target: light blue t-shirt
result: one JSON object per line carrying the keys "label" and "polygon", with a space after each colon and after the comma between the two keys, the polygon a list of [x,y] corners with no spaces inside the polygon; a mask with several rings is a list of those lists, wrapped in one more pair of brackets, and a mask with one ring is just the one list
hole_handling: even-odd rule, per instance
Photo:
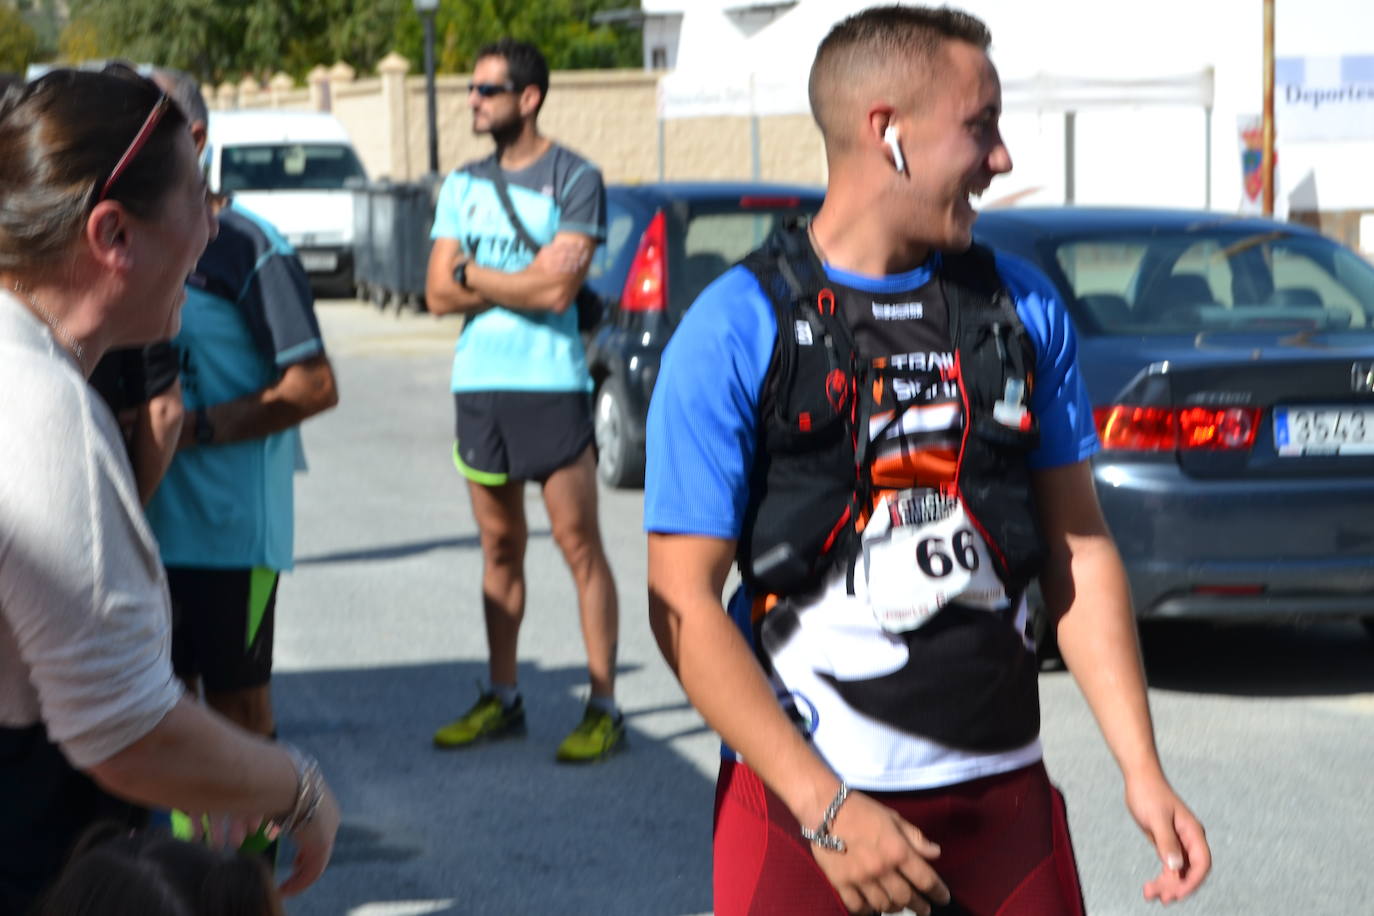
{"label": "light blue t-shirt", "polygon": [[[221,212],[219,234],[206,250],[188,284],[180,332],[173,342],[181,351],[183,399],[189,423],[194,411],[262,390],[276,383],[286,367],[324,352],[307,276],[289,244],[269,224],[239,209],[227,209]],[[293,567],[294,477],[301,455],[299,428],[295,427],[261,438],[179,451],[146,510],[167,567],[239,569],[261,567],[287,571]]]}
{"label": "light blue t-shirt", "polygon": [[[496,306],[468,318],[456,344],[451,386],[453,391],[590,391],[591,385],[574,307],[560,313]],[[524,169],[504,172],[511,202],[530,236],[542,246],[550,243],[558,232],[579,232],[599,241],[605,238],[605,195],[601,175],[593,165],[556,143],[534,163]],[[536,254],[520,240],[507,215],[489,175],[497,165],[491,157],[461,167],[446,178],[438,198],[431,238],[457,239],[475,264],[508,272],[520,272],[532,262]]]}

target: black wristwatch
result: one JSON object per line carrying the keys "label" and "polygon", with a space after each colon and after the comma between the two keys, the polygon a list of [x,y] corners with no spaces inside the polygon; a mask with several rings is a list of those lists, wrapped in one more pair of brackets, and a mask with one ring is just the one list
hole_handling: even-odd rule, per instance
{"label": "black wristwatch", "polygon": [[465,290],[471,290],[466,281],[466,274],[468,266],[470,262],[465,259],[456,266],[453,273],[453,277],[456,283]]}
{"label": "black wristwatch", "polygon": [[214,428],[209,418],[207,408],[203,406],[197,409],[194,414],[194,437],[197,445],[207,445],[212,443],[214,439]]}

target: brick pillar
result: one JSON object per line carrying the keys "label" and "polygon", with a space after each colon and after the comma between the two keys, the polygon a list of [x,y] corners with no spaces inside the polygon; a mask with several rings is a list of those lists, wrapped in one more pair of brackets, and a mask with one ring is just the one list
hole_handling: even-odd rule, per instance
{"label": "brick pillar", "polygon": [[279,71],[270,80],[268,86],[271,102],[271,107],[276,108],[282,107],[286,94],[294,89],[294,81],[288,74]]}
{"label": "brick pillar", "polygon": [[307,78],[310,91],[310,100],[312,111],[327,112],[332,109],[329,81],[329,69],[322,65],[316,65],[309,73]]}
{"label": "brick pillar", "polygon": [[406,76],[410,66],[409,61],[401,55],[393,51],[380,61],[377,68],[382,84],[383,117],[382,122],[388,134],[385,146],[387,157],[384,173],[397,181],[410,180],[413,176],[410,152],[410,138]]}
{"label": "brick pillar", "polygon": [[245,108],[257,107],[260,88],[257,80],[251,76],[245,76],[238,85],[239,99],[239,108]]}
{"label": "brick pillar", "polygon": [[331,101],[330,106],[331,111],[335,101],[338,97],[340,89],[352,83],[356,76],[356,71],[345,62],[339,61],[328,70],[328,81]]}
{"label": "brick pillar", "polygon": [[226,81],[215,88],[213,93],[217,110],[231,110],[236,108],[238,104],[238,90],[236,84]]}

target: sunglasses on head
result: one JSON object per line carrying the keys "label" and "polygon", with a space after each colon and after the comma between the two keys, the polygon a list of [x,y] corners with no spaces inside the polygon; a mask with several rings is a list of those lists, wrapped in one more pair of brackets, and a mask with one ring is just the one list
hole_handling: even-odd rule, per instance
{"label": "sunglasses on head", "polygon": [[[158,99],[128,146],[116,163],[103,185],[96,199],[97,204],[107,199],[113,187],[155,131],[171,104],[169,97],[159,89]],[[136,80],[156,86],[133,68],[121,63],[112,63],[102,69],[104,74],[131,80]]]}
{"label": "sunglasses on head", "polygon": [[508,81],[503,83],[469,83],[467,87],[469,94],[476,92],[482,98],[490,98],[505,93],[516,91],[517,87],[513,82]]}

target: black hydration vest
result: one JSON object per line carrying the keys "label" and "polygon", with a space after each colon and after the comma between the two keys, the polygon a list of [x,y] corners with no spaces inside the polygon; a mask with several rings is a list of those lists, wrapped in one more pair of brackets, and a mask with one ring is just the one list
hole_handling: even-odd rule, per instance
{"label": "black hydration vest", "polygon": [[[856,349],[850,329],[836,308],[836,297],[802,226],[778,229],[743,261],[773,306],[778,332],[760,401],[761,434],[751,475],[750,497],[736,554],[743,581],[755,592],[786,596],[813,590],[830,570],[846,563],[852,578],[862,524],[872,504],[868,390],[875,378],[897,379],[914,375],[910,370],[871,367]],[[964,426],[954,485],[969,517],[986,541],[999,577],[1014,603],[1040,570],[1044,554],[1026,460],[1039,441],[1038,426],[1028,407],[1035,357],[1033,344],[998,273],[992,251],[976,245],[962,255],[943,254],[939,280],[948,308],[957,379],[964,406]]]}

